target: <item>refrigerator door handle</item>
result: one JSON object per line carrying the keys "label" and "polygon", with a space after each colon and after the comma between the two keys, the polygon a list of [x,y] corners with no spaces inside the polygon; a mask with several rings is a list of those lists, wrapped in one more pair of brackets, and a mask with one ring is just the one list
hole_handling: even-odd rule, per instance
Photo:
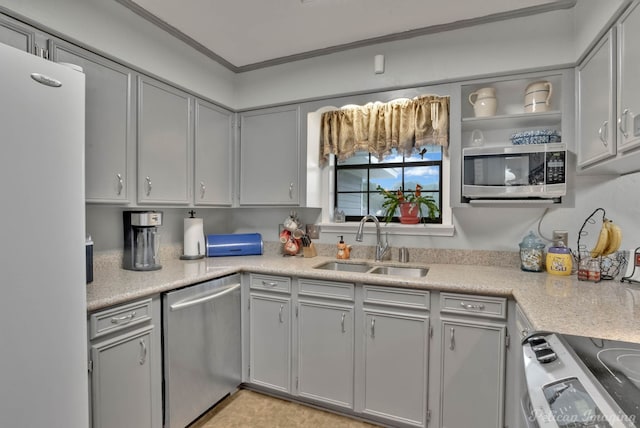
{"label": "refrigerator door handle", "polygon": [[232,292],[241,286],[240,282],[236,284],[232,284],[221,291],[208,295],[195,299],[173,304],[174,305],[170,305],[170,310],[175,311],[187,308],[196,305],[202,304],[215,299]]}

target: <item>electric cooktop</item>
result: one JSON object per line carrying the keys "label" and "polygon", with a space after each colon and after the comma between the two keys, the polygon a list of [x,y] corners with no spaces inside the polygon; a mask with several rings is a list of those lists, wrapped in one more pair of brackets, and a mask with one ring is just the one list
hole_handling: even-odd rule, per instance
{"label": "electric cooktop", "polygon": [[563,339],[566,341],[583,363],[636,426],[640,426],[640,344],[569,335],[562,335]]}

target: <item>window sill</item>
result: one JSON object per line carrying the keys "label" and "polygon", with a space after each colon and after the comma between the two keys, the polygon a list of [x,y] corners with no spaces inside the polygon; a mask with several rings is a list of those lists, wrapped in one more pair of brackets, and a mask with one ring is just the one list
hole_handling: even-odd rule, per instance
{"label": "window sill", "polygon": [[[406,225],[407,224],[392,223],[386,224],[381,221],[381,232],[387,232],[391,235],[430,236],[445,236],[449,237],[454,235],[455,229],[454,225],[428,224]],[[359,222],[347,222],[343,223],[320,223],[321,232],[338,233],[356,233],[359,226]],[[373,230],[373,222],[368,222],[365,226],[365,234]]]}

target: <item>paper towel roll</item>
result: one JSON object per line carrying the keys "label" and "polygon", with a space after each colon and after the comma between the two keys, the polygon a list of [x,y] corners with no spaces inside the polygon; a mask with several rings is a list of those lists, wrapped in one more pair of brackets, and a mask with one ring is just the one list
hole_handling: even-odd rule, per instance
{"label": "paper towel roll", "polygon": [[184,218],[184,256],[191,257],[204,257],[206,251],[203,227],[203,219],[199,218]]}

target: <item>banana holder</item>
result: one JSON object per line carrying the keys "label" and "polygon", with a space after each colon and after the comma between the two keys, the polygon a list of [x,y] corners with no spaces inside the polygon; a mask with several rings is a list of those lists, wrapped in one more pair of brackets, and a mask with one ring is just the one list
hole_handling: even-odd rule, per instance
{"label": "banana holder", "polygon": [[[600,280],[611,280],[615,278],[626,265],[626,259],[622,253],[618,252],[622,238],[622,230],[607,217],[604,208],[597,208],[584,222],[578,234],[577,253],[573,255],[580,267],[582,261],[590,259],[598,261],[600,271]],[[589,229],[595,229],[597,226],[596,216],[600,211],[602,214],[602,223],[599,230],[595,230],[596,240],[593,249],[588,249],[587,244],[581,243],[581,239],[590,236]]]}

